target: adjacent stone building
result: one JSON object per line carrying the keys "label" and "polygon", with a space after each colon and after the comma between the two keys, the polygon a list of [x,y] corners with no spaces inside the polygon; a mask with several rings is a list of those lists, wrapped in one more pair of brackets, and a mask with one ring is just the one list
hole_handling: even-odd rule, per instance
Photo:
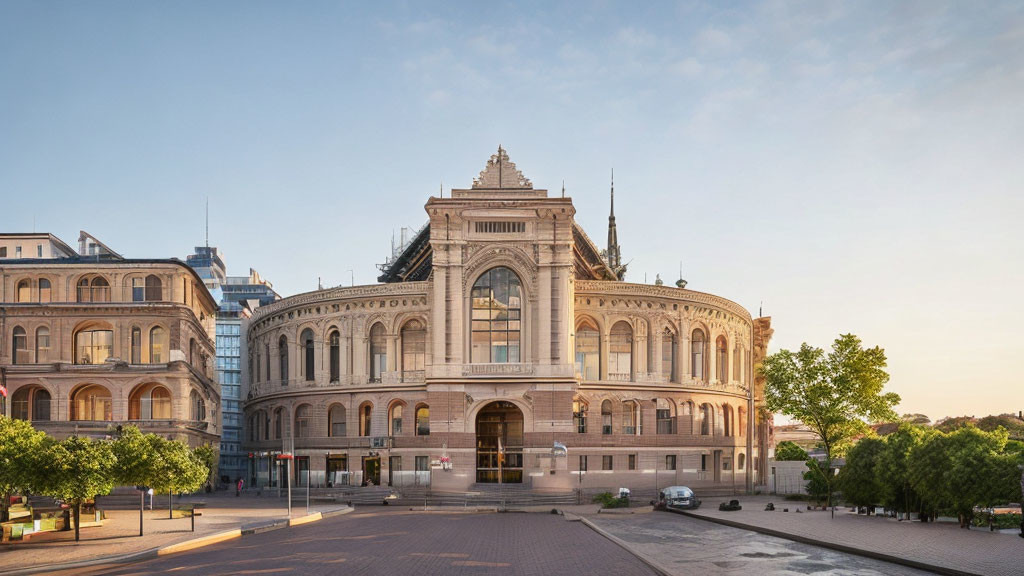
{"label": "adjacent stone building", "polygon": [[293,296],[256,309],[248,325],[245,416],[250,482],[262,485],[281,481],[274,455],[292,451],[296,459],[294,482],[303,484],[307,471],[316,484],[430,485],[436,490],[465,490],[479,483],[525,483],[537,491],[626,487],[639,489],[676,484],[743,490],[763,480],[768,426],[760,420],[762,393],[756,389],[753,369],[771,336],[770,319],[754,319],[742,306],[718,296],[677,287],[626,283],[613,213],[609,220],[609,246],[600,251],[575,221],[573,199],[535,189],[500,147],[470,188],[426,201],[427,224],[387,260],[377,285],[330,288]]}
{"label": "adjacent stone building", "polygon": [[134,424],[147,431],[186,441],[191,445],[216,444],[220,435],[220,395],[214,376],[214,322],[217,306],[199,276],[182,261],[171,259],[127,259],[82,231],[77,252],[51,234],[0,234],[0,371],[9,396],[2,409],[6,416],[31,421],[36,428],[61,438],[72,434],[105,437],[120,424]]}

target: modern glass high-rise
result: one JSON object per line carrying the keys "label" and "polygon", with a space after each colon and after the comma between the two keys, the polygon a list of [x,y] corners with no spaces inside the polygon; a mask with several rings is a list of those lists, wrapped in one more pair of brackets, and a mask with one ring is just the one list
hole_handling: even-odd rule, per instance
{"label": "modern glass high-rise", "polygon": [[247,459],[241,449],[243,426],[241,389],[242,367],[247,361],[246,348],[243,344],[242,321],[246,310],[278,300],[279,296],[273,289],[272,284],[262,279],[255,270],[250,269],[248,276],[227,276],[225,263],[217,247],[202,246],[196,248],[194,254],[187,256],[186,262],[196,270],[218,302],[219,308],[216,321],[216,367],[221,390],[222,436],[220,446],[219,475],[222,482],[232,483],[247,473]]}

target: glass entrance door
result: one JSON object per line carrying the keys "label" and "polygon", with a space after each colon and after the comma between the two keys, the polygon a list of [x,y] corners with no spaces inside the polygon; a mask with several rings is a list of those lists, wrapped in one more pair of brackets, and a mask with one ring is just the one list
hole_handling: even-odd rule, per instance
{"label": "glass entrance door", "polygon": [[482,483],[523,483],[523,413],[511,402],[494,402],[484,407],[476,418],[477,462],[476,481]]}

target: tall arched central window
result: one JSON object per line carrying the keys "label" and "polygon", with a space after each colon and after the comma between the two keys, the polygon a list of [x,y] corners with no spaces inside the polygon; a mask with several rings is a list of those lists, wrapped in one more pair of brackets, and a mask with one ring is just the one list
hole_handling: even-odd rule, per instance
{"label": "tall arched central window", "polygon": [[699,329],[695,329],[692,334],[691,341],[691,369],[693,377],[701,382],[707,380],[706,367],[706,353],[705,349],[706,341],[705,335],[703,331]]}
{"label": "tall arched central window", "polygon": [[29,354],[28,342],[26,330],[19,326],[13,328],[12,347],[12,359],[14,364],[25,364],[30,363]]}
{"label": "tall arched central window", "polygon": [[479,277],[472,288],[471,363],[491,363],[520,362],[522,295],[520,278],[513,271],[505,267],[497,267],[489,270]]}
{"label": "tall arched central window", "polygon": [[375,323],[370,331],[370,340],[369,344],[370,354],[370,382],[380,382],[383,374],[387,369],[387,345],[384,326],[379,323]]}
{"label": "tall arched central window", "polygon": [[306,328],[301,335],[300,340],[301,340],[304,354],[303,361],[303,370],[305,381],[313,381],[315,378],[315,358],[314,339],[312,330]]}
{"label": "tall arched central window", "polygon": [[422,323],[417,320],[411,320],[404,325],[401,330],[402,364],[403,380],[422,376],[425,366],[426,332]]}
{"label": "tall arched central window", "polygon": [[166,343],[165,332],[162,327],[157,326],[152,328],[150,332],[149,349],[149,362],[153,364],[165,363],[167,359],[164,353]]}
{"label": "tall arched central window", "polygon": [[620,321],[613,326],[610,335],[608,361],[608,376],[610,380],[630,381],[632,377],[632,329],[628,322]]}
{"label": "tall arched central window", "polygon": [[330,357],[330,382],[338,382],[340,378],[340,335],[338,331],[334,330],[329,334]]}
{"label": "tall arched central window", "polygon": [[289,377],[288,360],[288,341],[286,336],[282,335],[279,339],[279,373],[282,385],[287,385]]}
{"label": "tall arched central window", "polygon": [[728,381],[728,360],[727,341],[724,336],[719,336],[716,341],[716,378],[718,381],[723,383]]}
{"label": "tall arched central window", "polygon": [[583,319],[577,327],[575,344],[576,352],[576,369],[581,375],[582,380],[600,380],[600,336],[596,325],[590,319]]}
{"label": "tall arched central window", "polygon": [[662,363],[661,370],[663,377],[666,382],[676,382],[676,358],[677,344],[676,335],[671,330],[666,328],[662,336]]}

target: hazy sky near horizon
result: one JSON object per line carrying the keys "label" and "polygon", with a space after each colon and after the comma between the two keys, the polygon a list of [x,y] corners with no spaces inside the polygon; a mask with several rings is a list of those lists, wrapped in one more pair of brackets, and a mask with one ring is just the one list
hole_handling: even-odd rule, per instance
{"label": "hazy sky near horizon", "polygon": [[888,353],[892,389],[904,398],[898,410],[942,416],[1024,410],[1021,286],[1024,282],[1024,5],[1018,2],[582,3],[268,3],[4,2],[0,6],[0,232],[49,231],[72,243],[83,228],[129,257],[184,257],[204,241],[204,200],[210,203],[210,243],[223,249],[231,275],[255,268],[284,295],[336,284],[373,283],[397,230],[425,223],[424,202],[440,188],[467,188],[500,142],[534,185],[559,194],[563,179],[583,227],[601,245],[606,234],[610,169],[615,168],[618,233],[632,282],[675,281],[681,263],[690,287],[734,299],[756,315],[761,301],[775,328],[772,351],[808,343],[826,348],[839,333],[851,332]]}

